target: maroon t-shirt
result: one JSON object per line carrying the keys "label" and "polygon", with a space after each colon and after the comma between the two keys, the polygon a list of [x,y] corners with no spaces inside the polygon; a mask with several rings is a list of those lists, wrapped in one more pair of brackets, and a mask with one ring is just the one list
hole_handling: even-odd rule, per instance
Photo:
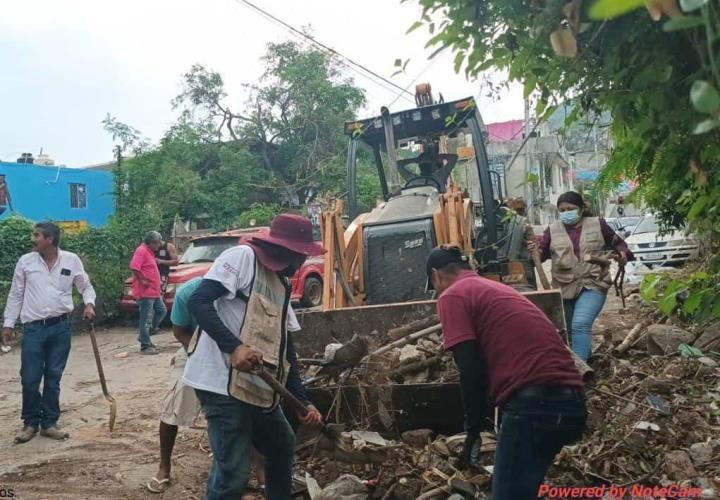
{"label": "maroon t-shirt", "polygon": [[583,388],[583,383],[569,352],[554,325],[543,312],[518,292],[506,285],[483,278],[471,271],[466,271],[438,298],[437,308],[442,327],[444,346],[448,349],[463,341],[476,341],[481,362],[487,367],[490,396],[497,406],[502,406],[517,389],[539,385],[551,385]]}

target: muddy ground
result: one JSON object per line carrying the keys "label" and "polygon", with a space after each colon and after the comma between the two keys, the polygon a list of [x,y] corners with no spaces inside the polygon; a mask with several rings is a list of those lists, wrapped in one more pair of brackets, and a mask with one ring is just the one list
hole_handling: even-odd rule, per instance
{"label": "muddy ground", "polygon": [[158,416],[163,395],[171,381],[170,361],[178,345],[168,330],[152,338],[161,352],[158,356],[140,356],[133,328],[114,328],[109,330],[98,330],[98,340],[110,393],[116,398],[118,407],[115,429],[111,434],[108,429],[109,405],[102,395],[89,337],[85,334],[74,335],[72,349],[61,387],[61,417],[59,425],[71,435],[69,440],[58,442],[38,435],[27,444],[12,445],[14,437],[21,427],[20,351],[18,347],[0,358],[0,491],[12,489],[17,499],[137,499],[145,498],[184,499],[203,498],[204,486],[211,460],[199,446],[207,447],[207,440],[202,429],[181,429],[174,453],[174,486],[163,495],[154,495],[146,491],[144,485],[156,472],[159,453],[157,436]]}
{"label": "muddy ground", "polygon": [[[153,498],[190,500],[203,498],[211,458],[201,447],[208,448],[204,429],[180,429],[174,454],[173,471],[173,485],[165,494],[157,495],[146,492],[145,483],[156,473],[159,453],[157,436],[158,418],[162,398],[171,382],[170,360],[179,345],[168,330],[152,338],[161,352],[159,356],[140,356],[135,331],[132,327],[117,327],[98,331],[98,341],[111,394],[116,398],[118,407],[116,427],[111,434],[108,429],[109,405],[102,396],[89,338],[85,333],[73,336],[73,346],[62,384],[60,426],[71,434],[70,440],[59,442],[38,436],[27,444],[13,445],[13,438],[20,429],[21,392],[19,375],[20,357],[19,346],[0,358],[0,491],[12,489],[17,499],[134,499]],[[605,310],[594,326],[596,336],[627,331],[637,319],[630,311],[619,315],[620,304],[611,290]]]}

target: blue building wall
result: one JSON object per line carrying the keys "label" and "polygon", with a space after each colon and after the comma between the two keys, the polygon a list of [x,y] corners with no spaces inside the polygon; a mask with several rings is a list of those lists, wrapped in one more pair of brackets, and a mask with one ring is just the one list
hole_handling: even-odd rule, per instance
{"label": "blue building wall", "polygon": [[[113,175],[109,172],[76,168],[0,162],[0,219],[16,214],[34,221],[48,220],[61,221],[84,221],[90,226],[97,227],[104,226],[114,209],[113,194]],[[84,185],[85,197],[85,208],[75,208],[71,207],[71,184]],[[9,192],[9,200],[3,191]],[[3,175],[6,187],[3,187]]]}

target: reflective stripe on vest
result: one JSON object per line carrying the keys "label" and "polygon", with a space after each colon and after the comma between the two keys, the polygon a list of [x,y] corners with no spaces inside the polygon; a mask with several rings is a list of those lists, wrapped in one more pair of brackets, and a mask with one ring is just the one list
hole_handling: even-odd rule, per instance
{"label": "reflective stripe on vest", "polygon": [[550,225],[551,242],[550,246],[552,261],[552,278],[553,286],[560,289],[563,299],[572,299],[577,297],[583,288],[587,288],[600,291],[605,291],[612,285],[608,269],[583,261],[586,255],[602,255],[605,243],[598,217],[585,217],[583,220],[579,244],[580,260],[575,254],[572,242],[562,221],[557,221]]}

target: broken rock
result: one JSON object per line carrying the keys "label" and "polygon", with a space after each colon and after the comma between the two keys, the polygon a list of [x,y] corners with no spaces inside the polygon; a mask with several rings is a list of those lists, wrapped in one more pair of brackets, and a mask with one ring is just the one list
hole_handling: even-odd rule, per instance
{"label": "broken rock", "polygon": [[694,464],[699,466],[707,463],[712,460],[713,450],[711,445],[707,443],[704,442],[691,445],[689,452],[691,458]]}
{"label": "broken rock", "polygon": [[416,345],[406,345],[401,348],[400,354],[399,361],[401,365],[419,361],[424,360],[424,354],[420,351]]}
{"label": "broken rock", "polygon": [[432,430],[428,429],[417,429],[415,430],[406,431],[401,434],[402,441],[408,444],[414,446],[425,446],[432,438],[434,434]]}
{"label": "broken rock", "polygon": [[720,347],[720,324],[716,324],[706,328],[697,340],[692,345],[702,350],[715,349]]}
{"label": "broken rock", "polygon": [[697,361],[708,367],[717,367],[718,363],[714,360],[711,358],[704,356],[703,356],[699,358],[698,357]]}
{"label": "broken rock", "polygon": [[681,450],[676,450],[665,453],[665,472],[670,479],[678,481],[682,480],[691,479],[697,475],[696,471],[690,458],[686,452]]}
{"label": "broken rock", "polygon": [[676,352],[679,345],[684,343],[689,344],[693,342],[694,338],[693,334],[683,329],[673,325],[668,325],[654,324],[647,327],[646,342],[646,347],[649,354],[662,355]]}
{"label": "broken rock", "polygon": [[323,489],[313,500],[365,500],[367,497],[367,487],[357,476],[346,474],[341,476],[335,481]]}

